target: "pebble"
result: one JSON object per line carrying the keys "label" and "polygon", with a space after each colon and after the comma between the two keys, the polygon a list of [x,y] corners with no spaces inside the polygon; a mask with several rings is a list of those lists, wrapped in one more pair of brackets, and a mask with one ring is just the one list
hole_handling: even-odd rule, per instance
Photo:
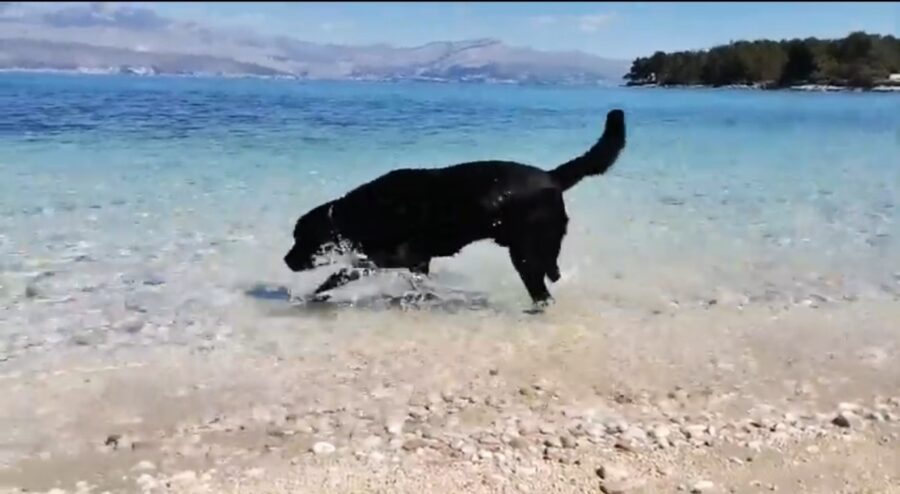
{"label": "pebble", "polygon": [[155,470],[156,468],[155,464],[149,461],[144,460],[136,464],[132,469],[136,471],[146,471]]}
{"label": "pebble", "polygon": [[335,446],[327,442],[321,441],[315,443],[312,447],[312,451],[314,454],[322,456],[327,455],[334,453],[336,449]]}
{"label": "pebble", "polygon": [[615,420],[611,420],[605,423],[605,428],[608,433],[612,434],[616,434],[624,432],[628,429],[629,425],[626,420],[622,420],[617,419]]}
{"label": "pebble", "polygon": [[536,424],[530,421],[523,421],[519,423],[518,431],[520,435],[525,436],[536,434],[535,433],[539,430]]}
{"label": "pebble", "polygon": [[608,430],[604,427],[596,425],[592,425],[587,429],[587,433],[590,438],[595,440],[599,439],[604,436],[607,431]]}
{"label": "pebble", "polygon": [[560,438],[555,436],[552,436],[544,441],[544,445],[549,448],[562,448],[563,446]]}
{"label": "pebble", "polygon": [[637,486],[636,484],[625,481],[603,481],[600,486],[601,492],[605,494],[625,494],[630,491],[634,490]]}
{"label": "pebble", "polygon": [[196,473],[191,470],[187,470],[176,474],[172,476],[169,480],[170,482],[178,484],[183,484],[196,482],[197,478]]}
{"label": "pebble", "polygon": [[616,482],[620,482],[628,479],[629,473],[625,468],[619,465],[608,463],[600,466],[597,470],[597,475],[602,479],[606,481]]}
{"label": "pebble", "polygon": [[294,431],[286,429],[274,428],[270,428],[272,429],[267,430],[267,434],[271,437],[282,439],[290,436],[294,434]]}
{"label": "pebble", "polygon": [[476,454],[477,453],[477,449],[473,446],[469,444],[462,444],[458,449],[462,454],[468,457],[470,457]]}
{"label": "pebble", "polygon": [[709,492],[715,487],[714,483],[710,481],[706,480],[702,480],[692,484],[690,492],[693,494],[701,494]]}
{"label": "pebble", "polygon": [[876,411],[869,411],[865,416],[866,419],[877,422],[881,422],[885,421],[884,415],[880,412]]}
{"label": "pebble", "polygon": [[671,435],[671,431],[668,427],[664,426],[658,426],[651,431],[651,436],[656,442],[660,447],[667,447],[671,445],[669,437]]}
{"label": "pebble", "polygon": [[629,440],[625,439],[620,439],[615,443],[614,447],[619,450],[629,452],[635,452],[639,447],[633,442]]}
{"label": "pebble", "polygon": [[422,439],[410,439],[403,444],[402,449],[406,451],[416,451],[422,448],[427,447],[427,443]]}
{"label": "pebble", "polygon": [[119,443],[122,439],[122,436],[119,434],[112,434],[106,437],[104,444],[106,446],[110,446],[114,449],[118,448]]}
{"label": "pebble", "polygon": [[502,442],[497,438],[490,435],[479,437],[478,442],[485,446],[499,446]]}
{"label": "pebble", "polygon": [[560,436],[560,445],[564,448],[569,449],[573,449],[577,447],[577,443],[575,439],[571,436],[567,435]]}
{"label": "pebble", "polygon": [[265,471],[263,468],[251,468],[244,472],[245,477],[250,478],[260,478],[264,475]]}
{"label": "pebble", "polygon": [[509,442],[509,446],[515,449],[528,449],[528,442],[524,439],[520,437],[512,437]]}
{"label": "pebble", "polygon": [[856,416],[852,412],[846,411],[841,411],[837,416],[832,419],[831,423],[836,426],[843,428],[849,428],[853,426],[855,422]]}
{"label": "pebble", "polygon": [[253,408],[251,412],[251,416],[254,421],[259,422],[269,422],[273,420],[273,416],[270,410],[264,407],[259,406]]}
{"label": "pebble", "polygon": [[635,441],[642,440],[646,438],[647,436],[646,432],[639,427],[633,426],[627,429],[622,435],[622,439],[626,440]]}
{"label": "pebble", "polygon": [[390,420],[386,425],[385,430],[390,434],[395,436],[400,435],[403,431],[403,427],[404,425],[402,420]]}
{"label": "pebble", "polygon": [[136,483],[145,491],[151,490],[157,488],[158,482],[150,475],[145,473],[141,475],[136,479]]}
{"label": "pebble", "polygon": [[687,425],[682,428],[685,435],[688,439],[700,438],[706,435],[707,426],[703,425]]}
{"label": "pebble", "polygon": [[382,438],[376,435],[372,435],[364,439],[362,443],[365,448],[369,449],[373,449],[379,446],[383,442]]}
{"label": "pebble", "polygon": [[506,442],[508,442],[508,438],[518,437],[520,435],[518,429],[513,426],[509,426],[504,429],[503,434],[507,439]]}

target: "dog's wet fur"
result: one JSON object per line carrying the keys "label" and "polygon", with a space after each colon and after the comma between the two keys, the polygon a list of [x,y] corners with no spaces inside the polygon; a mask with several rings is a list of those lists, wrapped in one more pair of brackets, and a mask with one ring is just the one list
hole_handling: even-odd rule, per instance
{"label": "dog's wet fur", "polygon": [[549,171],[512,161],[477,161],[436,169],[397,169],[360,186],[340,198],[318,206],[299,218],[293,232],[295,242],[283,260],[293,272],[313,269],[317,258],[328,248],[359,253],[365,258],[350,269],[344,269],[330,277],[314,293],[320,294],[366,275],[376,268],[405,268],[415,273],[428,275],[430,261],[436,257],[453,256],[473,242],[488,239],[509,250],[511,260],[533,302],[541,306],[552,300],[544,279],[556,282],[560,277],[557,261],[569,222],[562,194],[588,176],[604,174],[616,161],[626,142],[624,111],[617,109],[608,112],[603,134],[587,152]]}

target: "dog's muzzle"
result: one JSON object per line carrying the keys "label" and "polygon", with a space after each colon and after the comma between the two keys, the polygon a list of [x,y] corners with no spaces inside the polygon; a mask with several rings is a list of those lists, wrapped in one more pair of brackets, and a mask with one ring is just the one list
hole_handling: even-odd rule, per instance
{"label": "dog's muzzle", "polygon": [[302,261],[298,260],[296,255],[294,255],[293,250],[287,253],[283,259],[285,263],[291,271],[296,272],[304,270],[309,268]]}

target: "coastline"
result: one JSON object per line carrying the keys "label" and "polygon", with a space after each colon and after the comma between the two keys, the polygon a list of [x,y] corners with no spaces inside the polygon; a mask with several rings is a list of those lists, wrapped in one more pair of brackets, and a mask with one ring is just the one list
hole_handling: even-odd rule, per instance
{"label": "coastline", "polygon": [[700,84],[694,85],[662,85],[654,83],[626,83],[621,87],[640,88],[673,89],[726,89],[741,90],[774,91],[817,92],[839,92],[843,93],[852,92],[879,92],[883,93],[900,92],[900,84],[896,85],[876,85],[870,88],[831,85],[825,84],[807,84],[782,87],[773,87],[762,84],[755,84],[751,85],[743,84],[716,86],[704,85]]}
{"label": "coastline", "polygon": [[497,85],[532,87],[582,87],[627,88],[680,89],[702,89],[810,92],[861,93],[889,93],[900,92],[900,85],[879,85],[869,88],[865,88],[819,84],[808,84],[783,87],[768,87],[762,84],[749,85],[741,84],[718,86],[698,85],[663,85],[652,83],[628,83],[622,84],[598,82],[589,83],[577,82],[545,82],[502,80],[455,80],[428,78],[398,78],[379,79],[366,77],[354,78],[307,78],[289,75],[221,74],[193,73],[189,74],[125,72],[113,70],[90,70],[2,68],[0,74],[36,74],[78,76],[112,76],[142,78],[227,79],[243,79],[289,81],[301,83],[330,82],[363,83],[407,83]]}
{"label": "coastline", "polygon": [[419,76],[382,78],[367,76],[336,78],[317,77],[313,78],[288,74],[268,75],[264,74],[218,73],[162,73],[138,70],[122,70],[118,68],[102,69],[0,68],[0,74],[36,74],[78,76],[112,76],[142,78],[252,79],[263,80],[291,81],[300,83],[319,82],[378,83],[415,83],[438,84],[464,84],[481,85],[547,87],[624,87],[624,85],[602,80],[587,81],[542,81],[484,78],[480,77],[449,79]]}

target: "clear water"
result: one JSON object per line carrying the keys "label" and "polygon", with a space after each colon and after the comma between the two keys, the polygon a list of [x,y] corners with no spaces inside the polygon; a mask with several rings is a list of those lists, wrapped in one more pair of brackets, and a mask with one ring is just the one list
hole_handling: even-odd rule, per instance
{"label": "clear water", "polygon": [[[896,300],[900,291],[900,98],[892,94],[762,92],[734,90],[668,90],[612,88],[533,88],[504,86],[287,82],[283,81],[0,74],[0,359],[10,365],[27,353],[77,348],[106,350],[131,345],[228,345],[280,331],[296,335],[359,330],[416,319],[410,327],[524,324],[528,298],[503,249],[486,242],[471,246],[454,258],[436,260],[431,289],[451,298],[450,287],[467,290],[460,301],[465,306],[478,294],[487,305],[461,314],[448,311],[342,308],[323,313],[290,305],[285,293],[308,293],[328,272],[293,274],[282,264],[294,221],[302,212],[392,168],[441,166],[476,159],[513,159],[549,168],[585,150],[599,136],[607,110],[619,106],[626,111],[629,144],[611,173],[584,181],[566,196],[572,224],[560,258],[563,280],[550,288],[563,310],[539,316],[542,322],[591,324],[615,314],[637,315],[669,310],[700,310],[714,299],[719,306],[846,304],[869,298]],[[404,279],[387,277],[346,287],[345,300],[364,300],[409,289]]]}

